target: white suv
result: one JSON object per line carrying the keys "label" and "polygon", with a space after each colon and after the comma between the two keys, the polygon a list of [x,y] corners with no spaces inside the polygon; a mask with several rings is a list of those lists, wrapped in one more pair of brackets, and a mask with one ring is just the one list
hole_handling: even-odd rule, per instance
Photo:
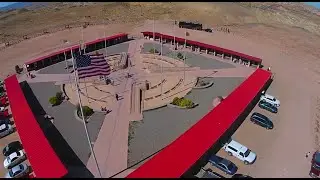
{"label": "white suv", "polygon": [[245,163],[243,164],[251,164],[255,161],[256,157],[256,154],[249,149],[243,145],[231,139],[223,146],[223,148],[229,155],[237,157],[239,159]]}
{"label": "white suv", "polygon": [[273,96],[266,94],[265,94],[261,96],[260,99],[261,101],[265,101],[277,107],[281,106],[280,105],[280,101]]}

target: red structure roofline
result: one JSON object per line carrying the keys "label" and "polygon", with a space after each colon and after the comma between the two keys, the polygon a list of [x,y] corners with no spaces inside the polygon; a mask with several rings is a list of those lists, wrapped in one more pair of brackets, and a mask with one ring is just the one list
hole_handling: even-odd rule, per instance
{"label": "red structure roofline", "polygon": [[[36,62],[41,61],[47,58],[60,54],[64,52],[70,51],[70,49],[74,50],[80,48],[80,45],[75,45],[73,46],[72,46],[68,48],[66,48],[62,50],[60,50],[56,52],[51,53],[47,55],[36,58],[25,63],[26,65],[31,64]],[[115,39],[121,37],[129,35],[125,33],[120,33],[122,34],[118,34],[108,37],[97,39],[93,41],[85,43],[86,46],[97,43],[101,42]]]}
{"label": "red structure roofline", "polygon": [[[263,61],[261,60],[263,59],[248,55],[242,53],[227,49],[216,46],[203,43],[195,41],[189,40],[187,38],[186,42],[189,44],[195,45],[203,48],[216,50],[221,52],[224,53],[225,53],[238,56],[242,58],[244,58],[248,60],[253,61],[260,63]],[[162,34],[157,32],[155,32],[155,36],[156,38],[160,38],[162,35],[162,38],[173,40],[174,40],[174,37],[169,35]],[[175,37],[175,41],[178,42],[183,43],[185,42],[185,38]],[[153,36],[153,32],[147,31],[145,31],[141,33],[149,36]]]}
{"label": "red structure roofline", "polygon": [[249,105],[270,79],[271,77],[271,73],[262,69],[258,69],[250,76],[228,96],[217,106],[183,134],[153,157],[127,176],[127,178],[179,178],[205,154],[221,137],[233,124]]}
{"label": "red structure roofline", "polygon": [[25,98],[19,83],[15,74],[5,79],[5,86],[7,93],[11,110],[15,124],[17,130],[28,159],[37,178],[60,178],[66,175],[68,171],[67,170],[49,143],[38,123]]}

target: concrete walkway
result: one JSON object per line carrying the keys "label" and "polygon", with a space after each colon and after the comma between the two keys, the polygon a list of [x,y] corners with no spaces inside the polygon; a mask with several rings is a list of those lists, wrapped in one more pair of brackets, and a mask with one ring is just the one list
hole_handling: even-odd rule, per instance
{"label": "concrete walkway", "polygon": [[[129,78],[126,80],[121,82],[121,83],[117,88],[116,92],[124,92],[123,94],[119,94],[121,99],[111,108],[111,112],[106,116],[103,124],[97,139],[94,146],[94,150],[102,176],[103,178],[107,178],[127,168],[128,150],[128,143],[129,123],[132,119],[136,119],[138,115],[136,114],[130,114],[131,99],[132,91],[131,87],[134,82],[133,78]],[[138,64],[134,62],[135,57],[135,53],[139,53],[140,44],[141,43],[134,41],[129,44],[129,60],[134,64]],[[95,177],[99,177],[98,169],[97,168],[92,155],[91,155],[87,164],[87,167]],[[128,73],[132,73],[130,66]]]}
{"label": "concrete walkway", "polygon": [[[121,97],[119,101],[112,108],[110,113],[106,116],[94,146],[94,152],[95,152],[99,167],[104,178],[109,177],[119,172],[127,167],[128,143],[128,134],[130,114],[130,103],[131,89],[132,79],[128,79],[119,85],[118,90],[120,92],[126,92],[120,95]],[[87,168],[92,172],[95,177],[100,177],[97,169],[92,155],[91,155],[87,164]]]}

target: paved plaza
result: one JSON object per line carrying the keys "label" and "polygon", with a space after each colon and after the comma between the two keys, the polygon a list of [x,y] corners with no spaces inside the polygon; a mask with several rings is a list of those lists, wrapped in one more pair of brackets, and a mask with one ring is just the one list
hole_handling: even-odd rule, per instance
{"label": "paved plaza", "polygon": [[[83,105],[87,105],[95,110],[95,113],[87,125],[102,177],[109,177],[114,175],[153,153],[161,149],[189,128],[211,109],[212,100],[217,96],[226,96],[248,76],[252,73],[254,69],[231,63],[206,54],[193,53],[186,51],[187,63],[185,67],[182,61],[176,58],[177,52],[170,51],[170,45],[163,45],[163,56],[147,53],[154,45],[160,52],[160,45],[156,43],[152,44],[147,40],[142,39],[130,41],[106,48],[108,54],[119,54],[123,52],[127,52],[130,67],[112,72],[109,78],[115,81],[113,85],[107,85],[96,77],[80,81],[80,95]],[[47,113],[55,117],[54,124],[75,152],[95,177],[100,177],[98,169],[88,146],[82,122],[76,119],[74,115],[75,106],[78,102],[75,85],[74,76],[65,69],[66,63],[61,62],[34,73],[36,77],[32,79],[22,76],[18,79],[21,81],[26,80],[29,84]],[[194,109],[186,110],[164,107],[176,97],[183,97],[185,96],[200,105]],[[71,99],[54,108],[49,105],[48,99],[61,89],[64,83],[64,93]],[[193,89],[197,82],[197,77],[213,79],[215,85],[206,89]],[[150,90],[144,90],[144,95],[142,101],[137,100],[138,94],[137,87],[142,88],[147,80],[150,85]],[[105,107],[112,112],[106,114],[100,113],[101,107]],[[128,139],[129,129],[135,134]],[[121,95],[119,102],[115,98],[115,94]],[[105,49],[100,49],[99,53],[105,53]],[[135,124],[134,128],[128,124]],[[120,173],[117,177],[124,177]],[[132,76],[126,77],[128,73]],[[144,112],[140,112],[140,107]]]}
{"label": "paved plaza", "polygon": [[[215,69],[232,68],[236,66],[231,64],[230,64],[213,59],[213,57],[209,58],[209,57],[189,52],[182,51],[180,50],[174,51],[170,49],[170,45],[163,45],[162,50],[163,56],[171,57],[172,58],[176,58],[178,53],[186,54],[186,64],[187,64],[192,67],[199,67],[202,69]],[[144,53],[148,53],[150,49],[155,48],[160,52],[161,46],[159,43],[155,43],[149,42],[144,44],[142,52]]]}
{"label": "paved plaza", "polygon": [[[200,105],[195,108],[187,110],[174,108],[165,107],[154,110],[147,111],[143,113],[143,120],[137,123],[133,122],[135,128],[131,129],[134,131],[134,135],[129,144],[129,152],[128,166],[131,166],[161,149],[173,141],[193,125],[212,109],[212,100],[218,96],[226,96],[244,80],[244,78],[207,78],[207,81],[214,80],[214,85],[209,88],[203,89],[193,89],[190,94],[186,95],[186,98],[190,99]],[[135,170],[140,164],[133,167]]]}
{"label": "paved plaza", "polygon": [[[74,112],[76,108],[71,102],[66,101],[59,105],[52,108],[48,100],[48,99],[56,94],[56,92],[61,91],[60,86],[56,86],[51,82],[42,83],[28,83],[40,104],[46,113],[54,117],[54,121],[53,123],[62,135],[72,149],[77,155],[84,164],[86,164],[89,158],[90,149],[89,148],[85,132],[83,125],[83,122],[75,118]],[[88,129],[91,140],[93,143],[96,140],[104,119],[104,114],[100,112],[95,112],[87,124]]]}

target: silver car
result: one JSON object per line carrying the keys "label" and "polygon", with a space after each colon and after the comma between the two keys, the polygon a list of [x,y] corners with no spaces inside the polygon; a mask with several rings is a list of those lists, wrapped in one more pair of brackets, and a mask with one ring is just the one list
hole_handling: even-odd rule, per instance
{"label": "silver car", "polygon": [[0,138],[1,138],[13,132],[14,130],[12,126],[13,125],[11,125],[7,123],[4,123],[0,124]]}
{"label": "silver car", "polygon": [[24,163],[20,163],[22,164],[19,164],[15,166],[7,172],[6,176],[4,177],[7,178],[20,178],[25,176],[29,174],[30,170],[29,166]]}
{"label": "silver car", "polygon": [[9,169],[25,160],[26,158],[26,156],[24,152],[22,151],[24,150],[20,150],[12,153],[7,157],[5,159],[3,164],[5,168]]}

